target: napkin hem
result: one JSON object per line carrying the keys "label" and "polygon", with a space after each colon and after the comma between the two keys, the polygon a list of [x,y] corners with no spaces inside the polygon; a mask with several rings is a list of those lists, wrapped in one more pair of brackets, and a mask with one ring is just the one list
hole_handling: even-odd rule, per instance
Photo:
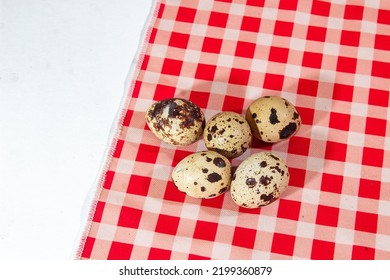
{"label": "napkin hem", "polygon": [[123,121],[126,115],[127,109],[132,97],[132,95],[136,80],[140,72],[142,63],[144,59],[149,40],[151,35],[153,26],[158,14],[160,7],[160,0],[153,0],[149,13],[141,33],[138,49],[134,57],[127,74],[125,80],[124,92],[122,96],[118,111],[111,126],[108,143],[103,158],[104,158],[103,163],[98,172],[99,175],[94,187],[97,187],[92,198],[88,192],[87,198],[89,207],[88,210],[88,214],[86,214],[83,222],[84,228],[79,235],[79,241],[74,254],[74,259],[81,259],[89,232],[91,228],[94,215],[95,215],[97,204],[102,191],[109,165],[110,165],[122,128]]}

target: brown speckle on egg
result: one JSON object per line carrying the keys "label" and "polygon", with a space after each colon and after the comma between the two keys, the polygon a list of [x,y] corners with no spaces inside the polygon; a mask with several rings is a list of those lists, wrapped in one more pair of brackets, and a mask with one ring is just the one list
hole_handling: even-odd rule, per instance
{"label": "brown speckle on egg", "polygon": [[267,195],[266,194],[262,194],[260,197],[260,199],[261,199],[266,202],[268,202],[272,200],[273,198],[274,200],[274,197],[272,193]]}
{"label": "brown speckle on egg", "polygon": [[267,176],[261,176],[260,181],[261,184],[265,186],[269,185],[271,182],[271,178]]}
{"label": "brown speckle on egg", "polygon": [[254,178],[248,178],[246,181],[246,185],[252,188],[253,187],[257,184],[256,179]]}
{"label": "brown speckle on egg", "polygon": [[279,131],[279,138],[282,139],[287,139],[292,135],[294,134],[297,129],[297,124],[293,122],[290,122],[289,124],[285,126],[282,130]]}
{"label": "brown speckle on egg", "polygon": [[212,183],[217,182],[222,179],[222,176],[219,174],[215,172],[214,172],[210,174],[208,174],[207,179],[208,181]]}
{"label": "brown speckle on egg", "polygon": [[221,188],[218,193],[221,194],[225,193],[228,189],[228,187],[223,187],[225,188]]}
{"label": "brown speckle on egg", "polygon": [[225,167],[226,165],[225,161],[220,157],[216,157],[215,159],[214,157],[213,164],[221,168]]}
{"label": "brown speckle on egg", "polygon": [[271,113],[269,117],[269,122],[272,124],[280,123],[280,121],[278,119],[277,113],[276,109],[272,108],[271,109]]}

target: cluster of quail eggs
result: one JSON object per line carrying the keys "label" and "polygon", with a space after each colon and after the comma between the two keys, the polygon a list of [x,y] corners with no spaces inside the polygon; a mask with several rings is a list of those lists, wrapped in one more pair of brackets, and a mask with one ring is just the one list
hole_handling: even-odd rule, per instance
{"label": "cluster of quail eggs", "polygon": [[216,114],[206,122],[204,114],[196,104],[186,99],[176,98],[166,99],[152,104],[146,112],[146,123],[155,136],[164,142],[179,146],[184,146],[194,143],[203,137],[207,150],[194,153],[181,160],[174,168],[172,174],[172,181],[179,190],[192,197],[207,199],[219,196],[230,190],[232,199],[237,205],[247,208],[256,208],[267,205],[277,199],[287,187],[289,182],[289,173],[287,165],[282,158],[272,152],[260,152],[252,154],[243,160],[232,175],[231,159],[241,156],[251,145],[252,136],[264,142],[275,143],[289,139],[296,134],[301,125],[301,118],[295,106],[286,99],[276,96],[263,96],[254,101],[247,109],[245,117],[234,112],[227,111]]}

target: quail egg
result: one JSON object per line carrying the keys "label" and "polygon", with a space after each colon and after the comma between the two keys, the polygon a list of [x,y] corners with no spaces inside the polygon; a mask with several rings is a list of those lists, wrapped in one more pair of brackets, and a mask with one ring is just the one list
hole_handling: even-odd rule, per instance
{"label": "quail egg", "polygon": [[206,199],[216,197],[228,191],[230,187],[231,175],[231,166],[229,160],[225,157],[214,151],[200,151],[202,152],[197,152],[190,155],[181,160],[176,166],[172,172],[172,181],[179,190],[194,198],[204,198]]}
{"label": "quail egg", "polygon": [[206,124],[203,134],[204,143],[207,149],[218,152],[228,158],[236,158],[245,152],[250,145],[252,133],[249,125],[244,117],[234,112],[220,112],[212,117]]}
{"label": "quail egg", "polygon": [[236,170],[232,178],[231,185],[231,196],[234,202],[238,205],[245,208],[256,208],[267,205],[280,197],[287,187],[289,182],[289,171],[285,162],[277,155],[271,152],[260,152],[253,154],[244,160],[243,160]]}
{"label": "quail egg", "polygon": [[166,99],[152,104],[146,112],[145,118],[147,124],[156,137],[165,142],[170,144],[183,146],[191,144],[198,140],[202,135],[205,124],[205,118],[203,113],[197,105],[188,100],[177,98],[172,98],[170,99]]}
{"label": "quail egg", "polygon": [[246,118],[251,128],[253,136],[265,142],[276,143],[288,139],[297,133],[301,125],[301,117],[294,105],[286,99],[276,96],[264,96],[254,101],[249,107],[246,113]]}

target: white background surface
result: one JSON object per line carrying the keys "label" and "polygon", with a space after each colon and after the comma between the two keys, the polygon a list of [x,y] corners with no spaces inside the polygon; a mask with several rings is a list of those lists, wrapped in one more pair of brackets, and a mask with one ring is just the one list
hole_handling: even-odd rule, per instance
{"label": "white background surface", "polygon": [[139,48],[140,39],[152,5],[152,0],[0,0],[0,259],[5,260],[35,259],[42,260],[70,259],[74,258],[85,223],[85,216],[89,211],[90,198],[93,194],[105,159],[106,150],[111,138],[111,132],[123,96],[127,74]]}

